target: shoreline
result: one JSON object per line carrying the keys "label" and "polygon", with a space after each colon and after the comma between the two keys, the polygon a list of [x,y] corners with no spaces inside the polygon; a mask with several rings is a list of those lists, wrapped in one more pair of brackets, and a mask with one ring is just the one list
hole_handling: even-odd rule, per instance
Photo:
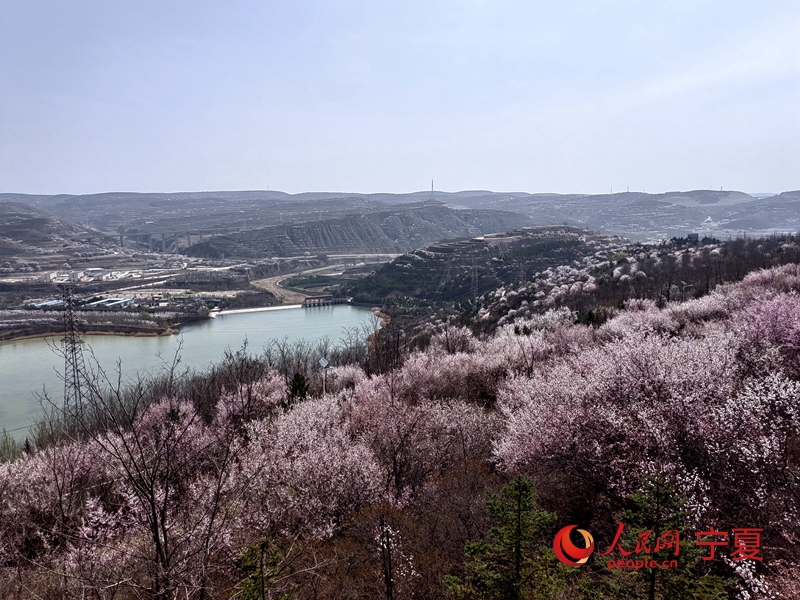
{"label": "shoreline", "polygon": [[372,307],[371,310],[373,314],[382,319],[380,324],[382,328],[388,326],[391,321],[391,316],[381,311],[381,307]]}
{"label": "shoreline", "polygon": [[213,318],[230,314],[240,314],[256,312],[261,312],[277,310],[282,310],[302,308],[303,304],[290,304],[286,305],[282,305],[263,307],[259,307],[238,309],[234,309],[219,311],[209,311],[209,318]]}
{"label": "shoreline", "polygon": [[[96,336],[94,335],[129,337],[162,337],[180,334],[180,328],[189,323],[203,321],[216,318],[220,316],[295,309],[302,308],[303,304],[284,305],[225,310],[209,313],[207,318],[187,322],[171,323],[166,329],[157,331],[129,330],[122,329],[118,330],[94,330],[80,331],[78,335],[85,336]],[[33,339],[51,338],[63,336],[65,332],[49,330],[41,333],[31,333],[20,335],[13,335],[7,338],[0,338],[0,345],[11,342]],[[372,312],[382,319],[381,326],[385,326],[390,322],[390,317],[384,313],[377,307],[371,307]]]}
{"label": "shoreline", "polygon": [[[109,336],[132,337],[161,337],[179,334],[180,330],[175,327],[181,327],[181,323],[171,325],[165,330],[158,332],[134,331],[135,332],[125,331],[84,331],[79,332],[79,336]],[[29,334],[11,337],[7,339],[0,339],[0,344],[24,340],[48,338],[56,337],[65,335],[63,331],[55,332],[52,331],[44,333]]]}

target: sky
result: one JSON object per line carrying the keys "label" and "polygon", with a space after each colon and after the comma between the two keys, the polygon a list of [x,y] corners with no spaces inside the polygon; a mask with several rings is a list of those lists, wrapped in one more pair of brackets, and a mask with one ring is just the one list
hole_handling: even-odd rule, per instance
{"label": "sky", "polygon": [[800,189],[800,2],[791,1],[687,0],[393,0],[0,0],[0,192],[73,193],[266,189],[288,191],[408,192],[427,189],[434,178],[436,190],[490,189],[496,191],[600,193],[625,190],[654,192],[725,188],[757,193]]}

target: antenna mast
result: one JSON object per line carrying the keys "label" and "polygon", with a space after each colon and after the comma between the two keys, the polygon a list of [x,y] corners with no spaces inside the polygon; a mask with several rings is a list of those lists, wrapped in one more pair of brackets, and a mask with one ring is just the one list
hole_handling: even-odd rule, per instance
{"label": "antenna mast", "polygon": [[82,348],[83,341],[80,339],[74,313],[73,285],[63,284],[59,286],[62,292],[64,311],[65,336],[62,341],[65,360],[64,377],[64,411],[79,416],[82,412],[82,403],[83,397],[82,384],[85,380],[85,369]]}

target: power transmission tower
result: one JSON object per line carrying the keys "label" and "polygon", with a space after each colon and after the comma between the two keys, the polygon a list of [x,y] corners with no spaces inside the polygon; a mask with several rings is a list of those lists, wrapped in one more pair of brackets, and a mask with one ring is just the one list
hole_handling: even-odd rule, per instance
{"label": "power transmission tower", "polygon": [[447,264],[445,270],[444,270],[437,289],[437,294],[441,294],[444,288],[451,278],[451,267],[453,260],[452,258]]}
{"label": "power transmission tower", "polygon": [[62,341],[65,360],[64,377],[64,411],[78,416],[82,413],[83,395],[83,384],[85,380],[85,369],[82,348],[83,342],[80,338],[77,328],[74,311],[73,285],[63,284],[59,286],[62,292],[64,311],[65,336]]}

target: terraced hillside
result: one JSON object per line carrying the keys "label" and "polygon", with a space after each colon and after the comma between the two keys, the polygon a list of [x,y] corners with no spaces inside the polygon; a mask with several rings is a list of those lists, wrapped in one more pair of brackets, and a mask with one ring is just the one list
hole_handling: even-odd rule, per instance
{"label": "terraced hillside", "polygon": [[291,195],[276,191],[262,192],[237,191],[233,192],[137,193],[119,192],[85,195],[33,196],[15,194],[0,194],[0,200],[24,202],[61,218],[84,223],[108,233],[134,234],[194,230],[226,229],[247,229],[312,218],[332,218],[355,212],[377,210],[386,206],[382,202],[355,196],[329,194],[319,198],[315,196]]}
{"label": "terraced hillside", "polygon": [[22,202],[66,220],[82,223],[109,233],[141,234],[168,232],[242,230],[336,218],[390,209],[432,200],[466,208],[504,210],[525,214],[537,225],[570,225],[635,239],[663,239],[696,231],[721,239],[746,234],[752,236],[767,234],[772,231],[796,231],[800,226],[800,190],[765,197],[729,190],[694,190],[649,194],[641,191],[603,194],[560,194],[474,190],[455,192],[418,192],[406,194],[372,194],[317,192],[293,194],[269,190],[165,193],[140,193],[118,192],[98,194],[41,196],[0,193],[0,201]]}
{"label": "terraced hillside", "polygon": [[34,250],[56,246],[69,236],[82,234],[85,230],[76,224],[56,217],[44,211],[35,208],[23,203],[13,202],[0,202],[0,256],[11,256],[27,254]]}
{"label": "terraced hillside", "polygon": [[758,199],[746,193],[735,191],[695,190],[684,192],[669,192],[658,194],[636,192],[595,195],[579,194],[535,194],[515,193],[502,195],[491,193],[453,198],[451,202],[463,206],[501,209],[519,212],[527,215],[537,224],[568,224],[635,239],[666,238],[693,232],[720,238],[767,234],[771,231],[797,231],[800,226],[800,192],[796,191]]}
{"label": "terraced hillside", "polygon": [[443,240],[475,237],[483,234],[508,230],[528,222],[525,216],[505,211],[488,210],[454,209],[435,202],[391,207],[383,210],[337,218],[280,225],[246,231],[237,234],[217,236],[192,246],[185,251],[188,256],[215,258],[223,256],[249,257],[292,256],[325,253],[401,253]]}
{"label": "terraced hillside", "polygon": [[371,276],[353,281],[343,286],[342,293],[358,301],[389,305],[425,305],[463,300],[509,284],[524,281],[535,273],[583,259],[598,252],[606,253],[620,244],[622,240],[567,226],[519,229],[508,233],[480,236],[469,240],[436,244],[404,255],[385,265]]}

